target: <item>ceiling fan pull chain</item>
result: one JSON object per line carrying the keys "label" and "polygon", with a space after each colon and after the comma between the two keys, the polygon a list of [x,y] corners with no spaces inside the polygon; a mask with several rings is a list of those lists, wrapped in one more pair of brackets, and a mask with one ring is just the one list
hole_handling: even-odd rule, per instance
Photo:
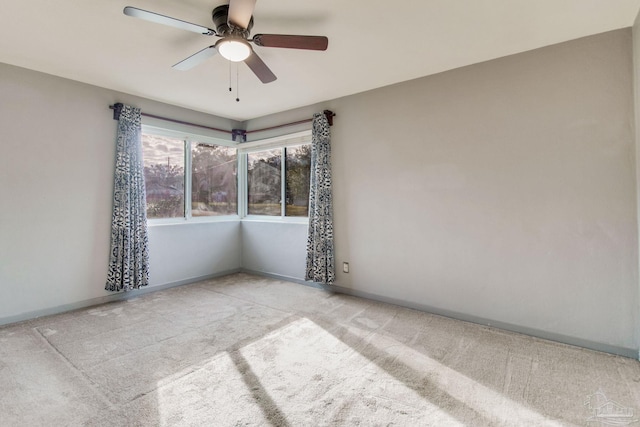
{"label": "ceiling fan pull chain", "polygon": [[232,68],[231,61],[227,61],[229,62],[229,92],[232,92]]}
{"label": "ceiling fan pull chain", "polygon": [[239,102],[239,67],[237,61],[236,64],[236,102]]}

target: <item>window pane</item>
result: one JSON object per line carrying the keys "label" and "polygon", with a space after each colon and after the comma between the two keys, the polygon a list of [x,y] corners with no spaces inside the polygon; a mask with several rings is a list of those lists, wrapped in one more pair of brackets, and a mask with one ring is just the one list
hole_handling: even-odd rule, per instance
{"label": "window pane", "polygon": [[237,214],[237,158],[236,149],[228,147],[202,144],[192,144],[192,183],[191,208],[193,217],[200,216],[229,215]]}
{"label": "window pane", "polygon": [[144,134],[142,136],[146,193],[148,218],[168,218],[184,216],[184,142],[180,139]]}
{"label": "window pane", "polygon": [[285,208],[286,216],[300,216],[304,217],[308,216],[308,209],[310,177],[311,146],[308,144],[285,148],[286,158],[285,170],[286,188],[286,204]]}
{"label": "window pane", "polygon": [[247,154],[248,174],[247,178],[248,184],[248,214],[255,215],[281,215],[281,148],[253,153]]}

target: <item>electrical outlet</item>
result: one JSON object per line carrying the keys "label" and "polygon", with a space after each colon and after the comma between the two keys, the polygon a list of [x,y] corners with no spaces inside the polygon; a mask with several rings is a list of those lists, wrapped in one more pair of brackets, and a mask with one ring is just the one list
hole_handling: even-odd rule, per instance
{"label": "electrical outlet", "polygon": [[347,262],[343,262],[343,272],[345,273],[349,273],[349,263]]}

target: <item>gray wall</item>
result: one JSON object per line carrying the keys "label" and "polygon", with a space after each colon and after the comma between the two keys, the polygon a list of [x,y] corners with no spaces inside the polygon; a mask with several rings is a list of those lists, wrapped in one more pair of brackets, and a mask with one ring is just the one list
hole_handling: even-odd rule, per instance
{"label": "gray wall", "polygon": [[245,270],[277,275],[284,278],[303,280],[305,274],[306,252],[306,244],[308,228],[308,224],[302,223],[289,223],[250,221],[244,220],[242,224],[242,265]]}
{"label": "gray wall", "polygon": [[[152,113],[222,128],[236,127],[237,123],[203,114],[11,66],[0,64],[0,220],[0,323],[55,311],[58,307],[69,308],[109,295],[104,289],[107,272],[111,216],[116,123],[108,106],[116,102],[130,103]],[[235,222],[150,227],[151,280],[153,287],[239,269],[241,263],[240,224]]]}
{"label": "gray wall", "polygon": [[149,231],[150,257],[150,280],[153,285],[162,285],[193,281],[199,278],[235,270],[241,267],[241,231],[239,219],[221,222],[209,223],[197,223],[150,226]]}
{"label": "gray wall", "polygon": [[[633,82],[634,86],[635,124],[635,141],[636,145],[635,158],[636,169],[640,163],[640,74],[640,11],[632,28],[633,46]],[[640,173],[636,170],[636,193],[637,215],[640,214]],[[636,324],[637,342],[640,343],[640,318],[636,318]],[[640,316],[640,296],[637,301],[636,309]],[[638,220],[640,224],[640,216],[637,216]],[[639,295],[640,293],[640,281],[639,283]]]}
{"label": "gray wall", "polygon": [[[350,261],[351,273],[338,273],[338,285],[349,290],[503,325],[638,352],[638,257],[631,30],[623,29],[487,62],[297,110],[249,121],[247,129],[256,129],[309,116],[311,112],[329,108],[338,113],[332,131],[336,249],[338,268],[342,261]],[[273,250],[266,232],[264,242],[251,241],[254,260]]]}

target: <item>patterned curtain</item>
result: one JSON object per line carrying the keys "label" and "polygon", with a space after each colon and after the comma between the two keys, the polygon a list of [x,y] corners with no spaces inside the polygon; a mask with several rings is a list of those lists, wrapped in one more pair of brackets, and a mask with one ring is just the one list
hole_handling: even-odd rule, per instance
{"label": "patterned curtain", "polygon": [[305,280],[326,284],[332,284],[335,280],[333,229],[332,192],[330,136],[330,128],[326,114],[318,113],[313,116],[313,128],[312,133],[309,208],[309,227],[307,243],[307,256]]}
{"label": "patterned curtain", "polygon": [[107,281],[105,289],[111,291],[127,291],[148,285],[149,277],[149,265],[145,186],[143,166],[141,136],[141,109],[119,104],[116,107],[119,112],[118,123],[112,224],[110,260]]}

